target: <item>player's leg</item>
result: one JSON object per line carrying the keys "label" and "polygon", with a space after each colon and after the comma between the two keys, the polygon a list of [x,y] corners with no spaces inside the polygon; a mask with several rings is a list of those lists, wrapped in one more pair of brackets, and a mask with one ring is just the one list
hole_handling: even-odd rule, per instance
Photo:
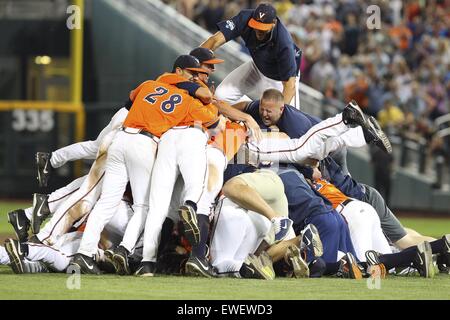
{"label": "player's leg", "polygon": [[154,163],[153,170],[150,182],[149,208],[145,224],[144,235],[143,259],[141,265],[137,270],[136,275],[145,276],[153,276],[156,268],[157,253],[162,226],[168,214],[173,189],[179,174],[176,160],[177,154],[176,150],[178,135],[171,129],[161,136],[158,146],[158,153]]}
{"label": "player's leg", "polygon": [[253,88],[253,84],[257,82],[259,78],[259,76],[255,69],[253,65],[253,61],[248,61],[237,68],[230,73],[225,78],[216,89],[215,95],[219,100],[223,100],[231,104],[234,104],[243,100],[240,99],[248,93]]}

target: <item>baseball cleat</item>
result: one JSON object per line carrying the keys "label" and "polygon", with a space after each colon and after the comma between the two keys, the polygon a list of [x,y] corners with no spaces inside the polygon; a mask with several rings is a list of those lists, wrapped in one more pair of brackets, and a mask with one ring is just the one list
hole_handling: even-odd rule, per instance
{"label": "baseball cleat", "polygon": [[435,271],[433,263],[432,255],[432,251],[430,243],[425,241],[417,245],[416,255],[413,262],[413,267],[419,271],[420,276],[427,278],[431,278],[434,277]]}
{"label": "baseball cleat", "polygon": [[296,278],[305,278],[309,277],[309,268],[307,263],[301,257],[299,248],[295,245],[290,245],[287,249],[285,256],[285,260],[293,269],[295,279]]}
{"label": "baseball cleat", "polygon": [[48,182],[51,172],[52,168],[50,163],[51,153],[41,152],[37,152],[36,154],[37,174],[37,178],[39,185],[39,187],[47,187]]}
{"label": "baseball cleat", "polygon": [[110,249],[104,251],[104,261],[99,262],[99,268],[106,273],[108,273],[115,274],[117,269],[116,264],[115,264],[113,259],[114,253],[114,251]]}
{"label": "baseball cleat", "polygon": [[19,210],[15,210],[8,213],[8,221],[12,226],[16,235],[17,239],[21,242],[26,242],[28,238],[28,231],[30,227],[30,222],[26,216],[25,211],[22,209],[17,209]]}
{"label": "baseball cleat", "polygon": [[70,261],[70,265],[74,266],[79,269],[82,274],[91,274],[100,275],[101,271],[92,257],[87,256],[79,253],[78,253],[73,256],[71,263]]}
{"label": "baseball cleat", "polygon": [[184,233],[191,246],[197,245],[200,240],[200,232],[197,219],[195,210],[189,205],[185,204],[179,208],[179,215],[183,224],[184,228]]}
{"label": "baseball cleat", "polygon": [[244,261],[240,270],[240,273],[243,278],[259,279],[268,280],[273,280],[275,277],[275,273],[273,269],[273,265],[266,262],[263,264],[261,259],[252,254],[249,254]]}
{"label": "baseball cleat", "polygon": [[33,196],[33,210],[31,220],[31,227],[33,234],[39,234],[41,224],[49,217],[51,213],[49,208],[48,201],[48,195],[35,193]]}
{"label": "baseball cleat", "polygon": [[360,270],[355,258],[352,253],[348,252],[344,256],[340,261],[340,265],[339,270],[337,274],[338,277],[354,279],[362,279],[362,275],[361,270]]}
{"label": "baseball cleat", "polygon": [[152,277],[155,275],[156,271],[156,263],[154,262],[144,261],[143,263],[142,261],[138,268],[134,274],[135,276],[146,277]]}
{"label": "baseball cleat", "polygon": [[372,116],[367,119],[368,126],[364,131],[364,135],[366,142],[374,144],[386,153],[391,154],[392,152],[392,146],[387,135],[383,131],[380,126],[377,120]]}
{"label": "baseball cleat", "polygon": [[19,274],[23,274],[24,272],[25,264],[24,266],[24,261],[26,253],[26,246],[28,245],[22,244],[18,241],[14,239],[7,239],[5,242],[5,248],[9,257],[10,261],[10,265],[14,273]]}
{"label": "baseball cleat", "polygon": [[301,250],[311,252],[314,257],[314,258],[323,256],[323,246],[317,229],[313,224],[309,224],[302,230],[302,234],[300,246]]}
{"label": "baseball cleat", "polygon": [[271,220],[273,229],[274,229],[275,239],[275,243],[279,242],[285,239],[288,234],[289,231],[292,226],[293,222],[292,220],[286,217],[276,217]]}
{"label": "baseball cleat", "polygon": [[210,278],[216,277],[216,273],[215,271],[209,262],[204,258],[202,259],[198,257],[192,256],[187,260],[185,267],[186,276],[187,275],[200,276]]}
{"label": "baseball cleat", "polygon": [[440,270],[442,272],[450,274],[450,234],[446,234],[442,238],[444,242],[444,247],[441,253],[440,254],[442,262],[442,264],[446,264],[444,268],[441,264],[438,265]]}
{"label": "baseball cleat", "polygon": [[129,275],[132,273],[131,272],[128,261],[128,254],[129,254],[128,250],[124,247],[120,245],[116,250],[113,256],[113,258],[114,264],[116,268],[116,272],[120,275]]}
{"label": "baseball cleat", "polygon": [[353,126],[358,125],[362,127],[363,128],[368,128],[366,117],[361,109],[354,99],[352,101],[347,104],[342,113],[342,119],[344,123],[344,124]]}
{"label": "baseball cleat", "polygon": [[386,268],[384,264],[380,262],[379,258],[379,254],[375,251],[374,250],[370,250],[365,253],[366,260],[368,267],[366,271],[368,275],[369,276],[374,277],[378,277],[382,279],[386,277],[387,273]]}

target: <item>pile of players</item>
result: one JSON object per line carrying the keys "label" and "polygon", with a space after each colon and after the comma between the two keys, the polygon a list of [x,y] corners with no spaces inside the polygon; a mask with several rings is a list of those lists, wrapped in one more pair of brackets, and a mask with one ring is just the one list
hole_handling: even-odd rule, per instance
{"label": "pile of players", "polygon": [[[81,159],[95,159],[88,174],[49,194],[34,194],[32,207],[7,213],[18,239],[8,239],[0,250],[0,264],[9,264],[15,273],[58,272],[76,269],[85,274],[114,273],[150,277],[156,274],[183,274],[200,276],[272,279],[276,276],[317,277],[332,275],[355,279],[372,276],[384,277],[398,267],[416,270],[423,278],[435,275],[434,254],[440,271],[448,273],[450,264],[450,234],[437,240],[403,227],[374,188],[357,182],[349,174],[345,159],[346,147],[360,148],[371,142],[386,152],[393,152],[390,143],[374,118],[366,116],[355,102],[349,102],[342,112],[323,121],[298,110],[298,88],[299,52],[271,5],[262,4],[253,10],[243,10],[236,17],[218,24],[219,31],[189,53],[176,58],[171,72],[144,82],[130,92],[129,98],[95,140],[82,142],[48,153],[37,153],[38,180],[41,187],[46,186],[52,171],[70,161]],[[242,36],[253,58],[235,70],[215,90],[208,88],[208,80],[216,65],[225,61],[215,57],[214,50],[237,36]],[[247,95],[260,96],[259,100],[251,101]]]}

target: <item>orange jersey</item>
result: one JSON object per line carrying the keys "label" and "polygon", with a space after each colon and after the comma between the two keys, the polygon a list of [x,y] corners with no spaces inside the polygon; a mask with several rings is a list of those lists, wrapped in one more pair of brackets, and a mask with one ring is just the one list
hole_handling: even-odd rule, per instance
{"label": "orange jersey", "polygon": [[339,189],[329,182],[325,180],[321,179],[318,180],[313,182],[313,186],[316,191],[317,191],[323,196],[330,201],[334,209],[336,209],[338,205],[349,198],[339,190]]}
{"label": "orange jersey", "polygon": [[227,121],[226,124],[225,130],[210,139],[209,144],[221,150],[229,161],[234,157],[243,143],[245,143],[247,136],[247,129],[245,126],[235,122]]}
{"label": "orange jersey", "polygon": [[185,79],[174,74],[165,74],[156,81],[149,80],[143,83],[130,93],[130,99],[133,103],[127,117],[124,122],[124,127],[130,127],[145,130],[159,137],[172,127],[180,125],[192,125],[199,121],[204,127],[208,127],[218,121],[218,115],[217,108],[206,107],[198,100],[189,95],[185,90],[177,88],[175,84],[181,82],[185,82]]}

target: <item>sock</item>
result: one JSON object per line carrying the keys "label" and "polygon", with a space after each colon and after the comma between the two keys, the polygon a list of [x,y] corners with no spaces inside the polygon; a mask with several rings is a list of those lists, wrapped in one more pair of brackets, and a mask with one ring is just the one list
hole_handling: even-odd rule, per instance
{"label": "sock", "polygon": [[441,253],[444,250],[445,246],[444,239],[440,239],[430,242],[430,244],[432,249],[432,253],[435,254]]}
{"label": "sock", "polygon": [[197,257],[204,258],[206,254],[206,243],[208,238],[209,226],[209,217],[205,215],[201,214],[198,214],[197,216],[199,228],[200,230],[200,240],[198,244],[192,247],[192,254]]}
{"label": "sock", "polygon": [[339,269],[340,265],[340,262],[337,262],[333,263],[326,263],[326,268],[324,274],[325,275],[333,275],[337,273]]}
{"label": "sock", "polygon": [[191,206],[194,210],[196,213],[197,209],[197,204],[195,202],[188,200],[186,200],[185,203],[185,205],[187,205]]}
{"label": "sock", "polygon": [[414,246],[397,253],[380,255],[379,258],[380,262],[384,264],[387,270],[397,267],[409,267],[413,261],[414,258],[416,253],[417,247],[418,246]]}

